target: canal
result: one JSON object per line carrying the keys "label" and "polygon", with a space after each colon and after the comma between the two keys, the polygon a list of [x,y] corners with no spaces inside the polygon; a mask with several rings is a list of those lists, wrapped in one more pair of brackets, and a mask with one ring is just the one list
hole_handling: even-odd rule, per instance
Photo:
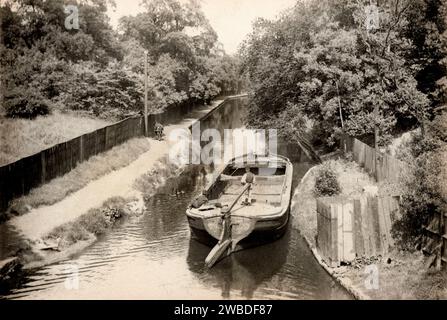
{"label": "canal", "polygon": [[[212,176],[214,167],[199,165],[191,165],[186,167],[181,175],[167,181],[154,196],[146,198],[146,212],[139,217],[132,218],[116,228],[81,253],[65,261],[29,271],[21,280],[19,285],[3,298],[14,299],[239,299],[350,299],[349,294],[334,281],[316,261],[299,232],[291,222],[285,236],[276,242],[236,253],[223,260],[211,269],[206,269],[203,262],[211,249],[191,239],[184,211],[188,204],[202,189]],[[203,120],[202,129],[208,128],[231,129],[243,127],[243,112],[247,103],[246,99],[236,99],[227,102]],[[289,157],[294,165],[294,180],[296,184],[312,165],[298,146],[280,142],[279,152]]]}

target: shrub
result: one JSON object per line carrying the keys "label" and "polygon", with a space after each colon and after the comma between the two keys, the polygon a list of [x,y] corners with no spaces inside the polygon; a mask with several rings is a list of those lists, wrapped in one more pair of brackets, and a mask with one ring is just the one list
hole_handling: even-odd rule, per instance
{"label": "shrub", "polygon": [[21,90],[17,89],[5,96],[4,108],[7,116],[13,118],[25,118],[32,119],[40,115],[46,115],[50,113],[51,108],[51,104],[48,100],[38,93],[34,91],[25,89]]}
{"label": "shrub", "polygon": [[333,196],[339,194],[341,190],[337,177],[337,175],[331,167],[327,165],[322,165],[320,169],[318,170],[315,182],[314,191],[316,195],[320,197],[325,196]]}
{"label": "shrub", "polygon": [[67,91],[59,97],[61,102],[67,109],[85,111],[97,117],[105,119],[120,119],[137,115],[143,108],[143,102],[141,92],[143,91],[142,84],[137,75],[127,70],[121,69],[115,64],[111,64],[105,69],[96,64],[90,63],[80,63],[73,66],[74,74],[70,79],[73,85],[67,88]]}
{"label": "shrub", "polygon": [[447,146],[446,142],[447,138],[444,130],[446,117],[445,115],[440,115],[430,123],[426,123],[426,136],[419,132],[414,133],[411,140],[404,146],[407,150],[401,152],[400,158],[405,156],[410,165],[409,175],[403,178],[403,192],[400,205],[400,216],[394,223],[392,227],[392,234],[395,239],[395,243],[402,249],[413,250],[419,246],[424,226],[429,224],[433,218],[445,211],[447,207],[445,189],[443,187],[445,183],[445,158],[447,154]]}

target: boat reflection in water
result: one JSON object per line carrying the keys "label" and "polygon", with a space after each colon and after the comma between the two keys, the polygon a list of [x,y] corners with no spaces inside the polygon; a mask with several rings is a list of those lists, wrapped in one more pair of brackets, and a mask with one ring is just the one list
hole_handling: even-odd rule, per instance
{"label": "boat reflection in water", "polygon": [[234,253],[228,257],[222,260],[211,269],[207,268],[204,263],[205,259],[209,252],[209,247],[192,239],[190,240],[187,261],[189,270],[195,274],[199,280],[205,283],[211,282],[214,287],[220,288],[223,298],[234,298],[233,295],[249,299],[253,298],[254,293],[259,286],[264,283],[270,281],[273,276],[281,269],[287,260],[288,250],[288,244],[290,237],[290,233],[288,230],[285,235],[280,239],[274,242],[239,252]]}

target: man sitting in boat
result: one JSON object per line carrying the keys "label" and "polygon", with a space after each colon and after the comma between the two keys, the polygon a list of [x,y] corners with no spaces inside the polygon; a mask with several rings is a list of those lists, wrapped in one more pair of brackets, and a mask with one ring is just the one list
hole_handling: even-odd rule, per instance
{"label": "man sitting in boat", "polygon": [[254,185],[256,181],[255,176],[250,170],[250,167],[246,166],[245,171],[246,171],[244,175],[242,176],[241,180],[241,184],[245,186],[245,185],[249,184],[249,186],[247,190],[247,196],[244,201],[243,204],[248,205],[250,205],[252,201],[251,196],[251,191],[252,185]]}

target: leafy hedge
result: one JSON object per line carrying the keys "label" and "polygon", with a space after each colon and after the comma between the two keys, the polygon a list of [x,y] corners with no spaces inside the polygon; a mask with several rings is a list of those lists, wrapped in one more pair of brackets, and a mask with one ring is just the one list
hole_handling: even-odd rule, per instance
{"label": "leafy hedge", "polygon": [[51,102],[40,94],[41,93],[28,89],[20,88],[8,93],[4,98],[4,106],[5,112],[8,117],[15,118],[25,118],[32,119],[40,115],[46,115],[50,113],[51,109]]}
{"label": "leafy hedge", "polygon": [[338,194],[341,192],[341,188],[339,184],[336,172],[332,168],[326,164],[323,164],[319,169],[317,173],[314,189],[315,194],[319,197],[328,196],[333,196]]}

